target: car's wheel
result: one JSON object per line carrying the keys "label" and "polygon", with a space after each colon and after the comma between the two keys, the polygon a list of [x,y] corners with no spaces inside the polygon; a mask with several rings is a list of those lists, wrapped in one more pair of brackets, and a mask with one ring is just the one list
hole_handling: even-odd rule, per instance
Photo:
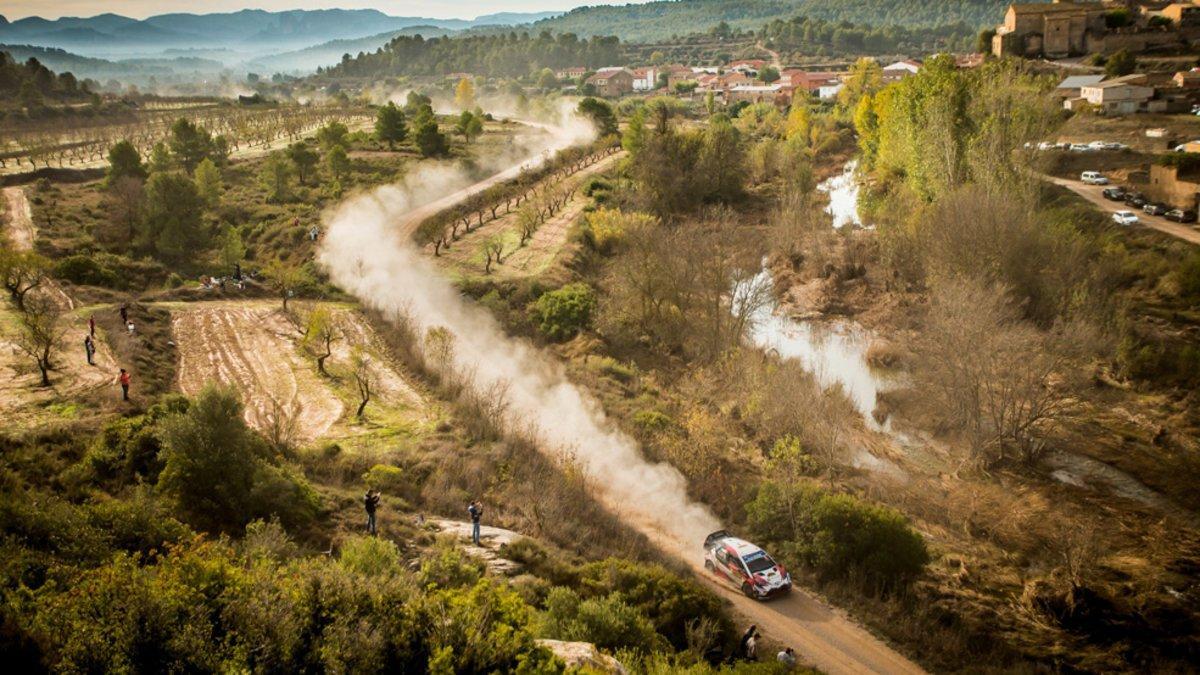
{"label": "car's wheel", "polygon": [[751,598],[756,598],[752,587],[748,582],[744,582],[741,589],[744,595]]}
{"label": "car's wheel", "polygon": [[712,561],[706,559],[704,563],[704,566],[706,570],[711,573],[716,571]]}

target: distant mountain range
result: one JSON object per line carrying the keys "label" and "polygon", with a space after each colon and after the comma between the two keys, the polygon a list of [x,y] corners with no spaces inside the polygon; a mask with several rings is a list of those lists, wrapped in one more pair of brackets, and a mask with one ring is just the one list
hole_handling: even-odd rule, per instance
{"label": "distant mountain range", "polygon": [[66,17],[54,20],[30,17],[10,22],[0,15],[0,42],[62,48],[88,55],[140,54],[159,52],[167,48],[229,48],[244,52],[266,53],[302,49],[334,40],[356,39],[417,26],[430,26],[445,30],[459,30],[483,26],[526,24],[554,16],[556,12],[490,14],[470,20],[453,19],[445,20],[417,17],[394,17],[373,9],[355,10],[297,10],[274,12],[250,9],[229,13],[199,14],[176,13],[159,15],[140,20],[109,13],[86,18]]}

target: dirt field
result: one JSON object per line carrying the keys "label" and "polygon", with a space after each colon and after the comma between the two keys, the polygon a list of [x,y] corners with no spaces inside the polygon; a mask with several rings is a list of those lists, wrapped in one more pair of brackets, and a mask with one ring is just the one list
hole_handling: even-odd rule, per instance
{"label": "dirt field", "polygon": [[299,444],[354,431],[337,427],[339,422],[353,417],[357,403],[351,390],[355,387],[346,369],[352,346],[362,346],[371,356],[370,369],[375,383],[371,411],[382,405],[390,409],[421,410],[425,400],[377,350],[378,340],[360,314],[345,307],[334,312],[344,337],[336,342],[326,366],[331,375],[325,378],[317,371],[314,359],[301,352],[300,333],[274,302],[254,301],[246,302],[207,302],[173,306],[172,326],[179,355],[178,386],[185,394],[194,395],[211,381],[233,385],[244,397],[246,421],[260,430],[268,430],[280,413],[295,424],[294,437]]}
{"label": "dirt field", "polygon": [[273,417],[281,412],[295,421],[298,440],[310,441],[323,435],[344,413],[344,405],[297,352],[297,332],[273,303],[222,303],[198,304],[173,314],[172,325],[179,355],[178,386],[184,394],[195,395],[211,381],[230,384],[242,394],[247,422],[259,429],[269,429]]}

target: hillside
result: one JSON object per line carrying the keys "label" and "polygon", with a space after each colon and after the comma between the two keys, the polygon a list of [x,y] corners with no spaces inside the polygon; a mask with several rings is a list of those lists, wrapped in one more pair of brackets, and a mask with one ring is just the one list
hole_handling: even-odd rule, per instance
{"label": "hillside", "polygon": [[299,50],[257,58],[244,64],[249,70],[272,73],[281,72],[315,71],[318,66],[329,66],[338,63],[345,54],[355,55],[365,52],[372,52],[384,46],[397,36],[414,36],[419,35],[425,38],[441,37],[454,32],[446,28],[426,24],[408,27],[397,31],[390,31],[362,38],[334,40]]}
{"label": "hillside", "polygon": [[112,14],[83,18],[66,17],[54,20],[32,17],[0,24],[0,42],[89,50],[108,53],[126,53],[165,47],[201,47],[234,46],[249,50],[278,49],[299,49],[333,40],[360,38],[422,25],[454,30],[489,25],[528,23],[554,16],[553,12],[489,14],[470,20],[458,19],[442,20],[423,17],[390,16],[378,10],[295,10],[275,12],[248,9],[235,12],[203,14],[181,13],[164,14],[138,20]]}
{"label": "hillside", "polygon": [[625,41],[655,40],[690,32],[707,30],[723,22],[737,29],[756,29],[768,21],[802,15],[834,22],[846,21],[868,25],[927,26],[960,23],[981,27],[998,23],[1008,2],[1004,0],[666,0],[635,5],[579,7],[561,16],[536,22],[533,28],[575,33],[581,36],[616,35]]}

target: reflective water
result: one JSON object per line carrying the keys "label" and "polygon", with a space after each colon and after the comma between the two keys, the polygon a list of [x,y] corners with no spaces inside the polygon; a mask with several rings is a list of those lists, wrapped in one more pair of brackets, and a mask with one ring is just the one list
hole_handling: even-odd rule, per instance
{"label": "reflective water", "polygon": [[848,224],[856,226],[863,226],[858,211],[859,186],[856,178],[857,160],[852,160],[846,164],[841,173],[823,182],[817,186],[817,190],[828,194],[830,202],[826,211],[833,216],[833,227],[839,229]]}

